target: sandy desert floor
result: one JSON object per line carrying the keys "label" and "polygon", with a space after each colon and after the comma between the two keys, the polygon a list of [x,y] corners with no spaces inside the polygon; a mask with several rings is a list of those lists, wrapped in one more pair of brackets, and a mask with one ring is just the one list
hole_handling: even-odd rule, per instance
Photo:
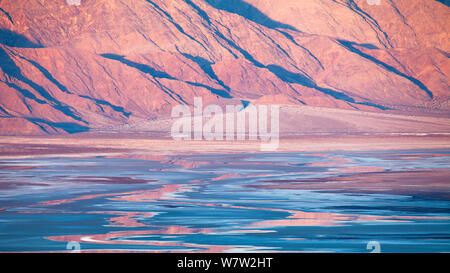
{"label": "sandy desert floor", "polygon": [[[20,137],[6,136],[0,137],[0,158],[11,157],[40,157],[60,155],[81,156],[89,154],[104,154],[130,152],[137,153],[141,152],[157,155],[173,155],[213,153],[238,153],[242,152],[255,153],[261,152],[260,147],[262,141],[176,141],[172,139],[141,134],[142,135],[126,135],[108,136],[96,135],[45,137]],[[279,148],[274,152],[311,152],[334,151],[377,151],[415,149],[441,149],[450,148],[450,135],[440,134],[381,134],[377,135],[315,135],[311,136],[305,135],[287,137],[280,139]]]}

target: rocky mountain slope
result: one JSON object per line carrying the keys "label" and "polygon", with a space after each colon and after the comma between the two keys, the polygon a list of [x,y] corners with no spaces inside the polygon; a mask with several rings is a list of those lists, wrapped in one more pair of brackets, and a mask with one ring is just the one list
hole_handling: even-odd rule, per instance
{"label": "rocky mountain slope", "polygon": [[[408,115],[432,115],[448,118],[450,92],[448,76],[450,72],[449,51],[450,8],[444,1],[424,0],[380,0],[379,5],[367,0],[86,0],[77,1],[55,0],[0,0],[0,134],[50,134],[134,128],[144,131],[150,128],[135,125],[166,118],[175,104],[192,105],[194,96],[202,96],[205,104],[269,103],[302,107],[351,109],[355,116],[365,111]],[[295,119],[287,118],[291,124]]]}

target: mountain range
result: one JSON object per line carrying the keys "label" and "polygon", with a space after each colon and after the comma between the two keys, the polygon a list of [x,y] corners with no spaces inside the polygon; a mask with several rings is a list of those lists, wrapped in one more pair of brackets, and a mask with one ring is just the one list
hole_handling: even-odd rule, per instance
{"label": "mountain range", "polygon": [[0,0],[0,135],[31,135],[94,132],[142,132],[167,130],[172,107],[179,104],[192,106],[194,97],[202,97],[205,104],[278,104],[282,106],[282,131],[294,132],[450,132],[450,92],[448,76],[450,72],[450,9],[447,1],[420,0],[120,0]]}

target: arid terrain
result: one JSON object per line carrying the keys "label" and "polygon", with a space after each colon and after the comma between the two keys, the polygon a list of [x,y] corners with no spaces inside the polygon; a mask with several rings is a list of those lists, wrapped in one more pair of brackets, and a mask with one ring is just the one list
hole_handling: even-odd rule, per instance
{"label": "arid terrain", "polygon": [[[202,97],[206,104],[278,104],[291,108],[280,122],[285,131],[302,133],[315,132],[449,132],[449,44],[450,9],[443,1],[423,0],[382,0],[379,5],[369,5],[367,0],[304,0],[300,1],[238,0],[124,0],[83,0],[80,5],[71,5],[64,0],[43,1],[1,0],[0,8],[0,135],[37,135],[88,132],[143,132],[155,130],[166,130],[160,121],[169,118],[172,107],[179,104],[192,105],[194,97]],[[389,114],[401,115],[389,120]],[[422,117],[436,117],[429,120]]]}
{"label": "arid terrain", "polygon": [[[450,72],[450,9],[448,1],[421,0],[28,0],[0,0],[0,252],[197,252],[233,253],[250,252],[369,252],[374,243],[381,252],[450,252],[450,92],[448,76]],[[214,133],[223,133],[223,123],[233,138],[239,135],[237,128],[247,129],[260,139],[206,140],[211,124],[200,127],[213,115],[207,105],[224,109],[232,105],[235,112],[219,111],[214,116]],[[259,111],[257,123],[228,123],[230,116],[252,109],[264,109],[264,104],[280,112],[269,112],[271,124],[265,124]],[[182,134],[202,135],[198,138],[176,141],[172,130],[180,119],[171,113],[175,108],[194,114],[184,124]],[[265,151],[261,146],[268,141],[277,148]],[[263,128],[276,132],[267,140]]]}
{"label": "arid terrain", "polygon": [[[229,154],[246,152],[256,154],[261,153],[260,145],[262,141],[176,141],[169,138],[155,138],[151,135],[120,135],[115,137],[98,135],[94,137],[88,133],[85,137],[79,136],[74,138],[66,137],[0,137],[0,158],[35,158],[61,156],[78,157],[117,154],[145,154],[151,156],[202,154]],[[377,135],[336,135],[319,135],[313,136],[307,135],[281,139],[276,152],[302,152],[355,151],[379,151],[392,150],[437,149],[450,149],[450,135],[416,135],[412,134],[398,135],[381,134]]]}

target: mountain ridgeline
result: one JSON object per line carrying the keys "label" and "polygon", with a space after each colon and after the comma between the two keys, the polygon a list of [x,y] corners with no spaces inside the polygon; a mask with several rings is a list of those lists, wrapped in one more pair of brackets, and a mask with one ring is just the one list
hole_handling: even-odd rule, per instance
{"label": "mountain ridgeline", "polygon": [[1,0],[0,5],[0,135],[26,135],[76,133],[100,130],[149,130],[144,126],[133,126],[151,120],[160,120],[170,116],[171,108],[178,104],[193,105],[193,97],[202,97],[206,104],[268,103],[298,107],[316,107],[317,111],[330,108],[351,110],[355,113],[401,113],[405,115],[448,115],[450,108],[450,93],[448,75],[450,71],[449,52],[450,7],[444,1],[424,0],[382,0],[377,4],[364,0],[113,0],[82,0],[78,6],[63,0]]}

